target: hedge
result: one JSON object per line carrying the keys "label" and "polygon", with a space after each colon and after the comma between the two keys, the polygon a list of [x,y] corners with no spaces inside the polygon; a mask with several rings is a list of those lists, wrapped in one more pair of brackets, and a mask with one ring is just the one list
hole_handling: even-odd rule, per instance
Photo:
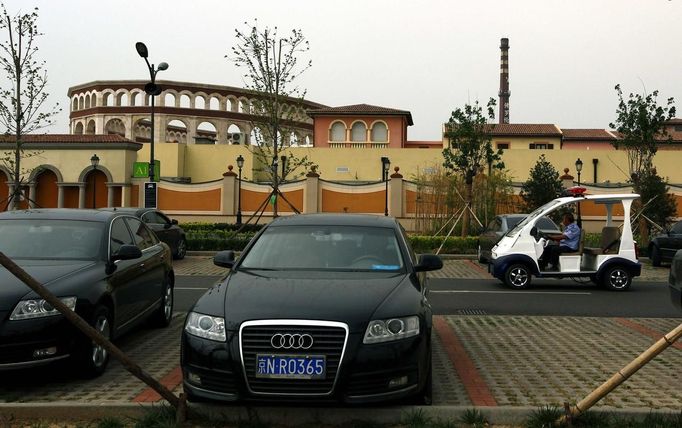
{"label": "hedge", "polygon": [[[228,228],[212,228],[207,224],[196,223],[187,229],[183,223],[182,227],[186,230],[188,250],[193,251],[210,251],[231,250],[242,251],[256,233],[255,231],[247,232],[241,232],[235,235],[233,231]],[[464,237],[453,236],[446,238],[442,236],[430,236],[408,235],[411,245],[416,253],[435,253],[442,243],[441,254],[477,254],[478,236]],[[584,247],[598,247],[601,235],[597,233],[586,233]]]}

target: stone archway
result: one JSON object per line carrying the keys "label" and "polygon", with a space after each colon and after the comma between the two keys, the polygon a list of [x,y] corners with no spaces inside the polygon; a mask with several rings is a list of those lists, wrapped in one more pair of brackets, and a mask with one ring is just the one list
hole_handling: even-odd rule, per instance
{"label": "stone archway", "polygon": [[35,195],[33,198],[36,207],[41,208],[58,208],[58,187],[57,182],[60,180],[55,172],[46,168],[41,170],[34,179],[35,185]]}
{"label": "stone archway", "polygon": [[85,208],[100,208],[108,206],[108,190],[106,184],[108,181],[107,175],[102,170],[98,169],[97,170],[91,169],[85,177]]}

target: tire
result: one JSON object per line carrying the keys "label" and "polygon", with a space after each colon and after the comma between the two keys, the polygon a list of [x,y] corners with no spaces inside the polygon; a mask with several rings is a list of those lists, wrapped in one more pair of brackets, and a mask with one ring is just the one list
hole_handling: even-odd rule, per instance
{"label": "tire", "polygon": [[602,282],[604,287],[610,290],[615,291],[623,291],[628,290],[630,286],[632,281],[632,277],[629,271],[625,268],[621,266],[615,266],[609,268],[602,277]]}
{"label": "tire", "polygon": [[531,274],[530,270],[527,265],[519,263],[509,266],[505,272],[504,277],[504,283],[511,288],[516,289],[524,289],[529,287],[531,282]]}
{"label": "tire", "polygon": [[661,255],[660,250],[656,245],[652,245],[649,257],[654,267],[660,267],[661,265]]}
{"label": "tire", "polygon": [[169,274],[164,282],[161,300],[162,304],[154,313],[152,316],[152,323],[155,327],[162,328],[167,327],[171,322],[173,314],[174,303],[173,288],[173,284]]}
{"label": "tire", "polygon": [[[88,378],[94,378],[99,376],[106,370],[110,357],[108,351],[85,336],[80,339],[80,344],[74,357],[74,368],[80,376]],[[94,310],[90,324],[94,328],[108,339],[110,339],[112,327],[111,320],[112,319],[109,308],[103,305],[98,305]]]}
{"label": "tire", "polygon": [[178,242],[177,245],[176,249],[173,255],[173,259],[179,260],[183,259],[186,255],[187,249],[187,242],[185,237],[181,237]]}

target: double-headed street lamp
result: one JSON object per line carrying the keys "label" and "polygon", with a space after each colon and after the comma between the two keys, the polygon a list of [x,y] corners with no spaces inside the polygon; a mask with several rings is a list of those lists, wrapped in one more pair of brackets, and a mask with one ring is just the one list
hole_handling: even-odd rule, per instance
{"label": "double-headed street lamp", "polygon": [[237,219],[237,225],[242,225],[241,199],[241,183],[242,179],[241,177],[242,169],[244,165],[244,157],[240,154],[236,159],[238,170],[238,196]]}
{"label": "double-headed street lamp", "polygon": [[155,181],[155,170],[154,147],[154,118],[155,96],[159,96],[162,91],[161,87],[155,84],[156,74],[160,71],[167,70],[169,66],[164,62],[159,63],[157,68],[155,69],[154,64],[150,64],[148,60],[148,51],[146,45],[141,42],[137,42],[135,46],[138,53],[145,61],[148,67],[151,81],[145,85],[144,90],[151,98],[151,118],[150,141],[150,149],[149,178],[150,183]]}
{"label": "double-headed street lamp", "polygon": [[90,159],[93,170],[93,181],[92,179],[93,187],[92,208],[95,209],[96,207],[96,174],[98,165],[100,160],[98,156],[95,153]]}
{"label": "double-headed street lamp", "polygon": [[381,157],[382,167],[382,178],[385,182],[385,216],[388,216],[388,181],[389,175],[390,161],[388,157]]}
{"label": "double-headed street lamp", "polygon": [[[578,186],[580,186],[581,182],[580,178],[583,165],[583,163],[580,158],[578,158],[575,163],[578,179]],[[578,216],[577,223],[579,227],[582,227],[582,222],[580,208],[580,204],[578,201],[577,206],[577,210]]]}

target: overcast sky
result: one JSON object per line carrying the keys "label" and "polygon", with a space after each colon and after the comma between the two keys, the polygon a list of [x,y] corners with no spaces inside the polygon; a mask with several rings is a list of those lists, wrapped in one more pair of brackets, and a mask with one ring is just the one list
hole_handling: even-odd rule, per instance
{"label": "overcast sky", "polygon": [[260,25],[279,26],[280,32],[299,27],[309,41],[312,66],[300,79],[301,86],[308,89],[307,99],[331,106],[365,103],[411,111],[415,125],[408,129],[409,140],[440,140],[441,123],[446,122],[452,110],[468,101],[496,98],[499,87],[500,38],[507,37],[510,42],[510,117],[512,123],[554,123],[565,128],[605,128],[614,120],[617,101],[614,86],[619,82],[627,93],[660,90],[659,101],[671,96],[682,103],[682,0],[591,0],[405,1],[363,0],[326,1],[108,0],[3,0],[9,12],[30,11],[34,5],[39,7],[39,28],[45,34],[39,42],[41,58],[47,61],[50,98],[65,109],[47,133],[68,133],[68,87],[95,80],[148,79],[147,67],[133,48],[136,41],[146,42],[153,63],[167,62],[171,67],[157,78],[242,87],[242,72],[224,57],[235,42],[234,30],[257,18]]}

